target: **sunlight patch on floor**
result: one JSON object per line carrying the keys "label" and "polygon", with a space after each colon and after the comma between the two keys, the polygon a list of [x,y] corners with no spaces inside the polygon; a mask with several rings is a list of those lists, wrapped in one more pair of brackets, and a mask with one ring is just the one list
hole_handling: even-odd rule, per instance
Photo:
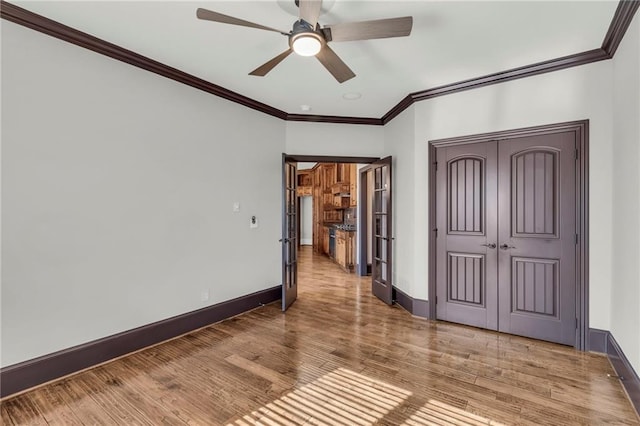
{"label": "sunlight patch on floor", "polygon": [[410,396],[411,392],[368,377],[344,368],[339,368],[300,388],[295,390],[239,419],[228,425],[243,426],[256,424],[278,426],[282,425],[321,424],[341,426],[370,425],[381,419]]}
{"label": "sunlight patch on floor", "polygon": [[401,426],[409,426],[444,425],[476,426],[483,425],[502,425],[501,423],[485,418],[475,414],[469,413],[459,408],[455,407],[443,402],[431,399],[425,405],[420,408],[405,421]]}

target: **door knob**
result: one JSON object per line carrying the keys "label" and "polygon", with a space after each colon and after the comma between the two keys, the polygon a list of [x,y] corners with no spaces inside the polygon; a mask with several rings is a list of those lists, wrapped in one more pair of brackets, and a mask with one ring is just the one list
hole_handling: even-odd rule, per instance
{"label": "door knob", "polygon": [[498,246],[494,243],[491,243],[487,244],[483,244],[481,245],[487,247],[491,249],[494,249]]}
{"label": "door knob", "polygon": [[509,249],[516,248],[515,246],[509,246],[509,245],[505,243],[505,244],[500,245],[500,249],[505,250]]}

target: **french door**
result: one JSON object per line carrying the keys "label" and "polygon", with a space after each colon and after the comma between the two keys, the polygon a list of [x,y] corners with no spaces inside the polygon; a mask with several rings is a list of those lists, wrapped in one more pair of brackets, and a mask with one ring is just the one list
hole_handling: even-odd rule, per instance
{"label": "french door", "polygon": [[436,241],[436,256],[437,318],[444,320],[570,345],[576,343],[576,260],[577,230],[576,175],[577,149],[575,132],[568,131],[437,148]]}
{"label": "french door", "polygon": [[392,203],[391,167],[392,161],[391,157],[387,157],[372,164],[373,189],[372,234],[372,291],[374,295],[389,305],[393,304],[392,275]]}
{"label": "french door", "polygon": [[281,240],[282,248],[282,310],[285,311],[293,304],[297,297],[297,277],[298,219],[297,178],[297,162],[288,160],[286,154],[283,154],[283,169],[282,174],[283,182],[282,186],[283,190],[282,197],[282,236]]}

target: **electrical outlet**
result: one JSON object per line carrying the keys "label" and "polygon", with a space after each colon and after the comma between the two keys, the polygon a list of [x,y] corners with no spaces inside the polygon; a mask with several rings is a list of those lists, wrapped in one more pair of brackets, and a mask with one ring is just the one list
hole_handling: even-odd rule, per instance
{"label": "electrical outlet", "polygon": [[205,302],[209,300],[210,295],[209,294],[209,290],[202,290],[201,295],[201,301]]}
{"label": "electrical outlet", "polygon": [[251,216],[250,221],[250,228],[257,228],[258,226],[258,220],[256,216],[254,215],[255,216]]}

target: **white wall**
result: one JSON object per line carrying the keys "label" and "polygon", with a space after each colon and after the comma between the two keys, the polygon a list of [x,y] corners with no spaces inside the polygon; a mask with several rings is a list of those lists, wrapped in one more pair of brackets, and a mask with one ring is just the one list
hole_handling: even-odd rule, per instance
{"label": "white wall", "polygon": [[636,15],[619,47],[613,61],[614,98],[613,109],[613,178],[612,182],[613,204],[613,258],[611,331],[637,372],[640,372],[640,18]]}
{"label": "white wall", "polygon": [[294,155],[360,156],[377,157],[383,153],[384,147],[384,127],[380,126],[360,125],[349,125],[329,123],[297,122],[286,122],[286,153]]}
{"label": "white wall", "polygon": [[[280,212],[281,154],[285,149],[285,122],[3,20],[2,27],[2,366],[8,365],[280,284]],[[249,229],[250,215],[258,216],[259,228]],[[235,200],[241,203],[240,213],[231,212]],[[202,290],[210,291],[209,301],[201,301]]]}
{"label": "white wall", "polygon": [[303,245],[313,245],[313,196],[305,196],[300,198],[300,225],[301,229],[300,242]]}
{"label": "white wall", "polygon": [[[396,241],[397,252],[413,255],[414,276],[396,276],[414,298],[428,299],[427,282],[428,236],[428,144],[430,140],[584,119],[590,119],[590,239],[590,326],[605,329],[610,327],[612,224],[611,201],[612,150],[611,146],[612,124],[612,65],[610,60],[596,63],[422,101],[414,104],[415,140],[413,150],[403,142],[401,147],[396,146],[396,137],[385,140],[385,153],[395,153],[397,164],[414,162],[412,174],[397,173],[395,185],[396,193],[413,186],[413,197],[397,197],[396,209],[402,212],[403,218],[413,212],[413,229],[410,236],[398,235]],[[388,138],[395,134],[387,131]],[[410,122],[410,118],[400,118]]]}
{"label": "white wall", "polygon": [[414,196],[415,180],[414,182],[415,163],[413,154],[415,149],[415,117],[413,105],[385,126],[385,156],[391,155],[393,160],[392,165],[393,229],[392,233],[395,238],[394,243],[393,272],[393,285],[408,294],[419,294],[413,289],[414,279],[414,237],[415,218],[413,209],[405,209],[404,206],[412,204]]}

